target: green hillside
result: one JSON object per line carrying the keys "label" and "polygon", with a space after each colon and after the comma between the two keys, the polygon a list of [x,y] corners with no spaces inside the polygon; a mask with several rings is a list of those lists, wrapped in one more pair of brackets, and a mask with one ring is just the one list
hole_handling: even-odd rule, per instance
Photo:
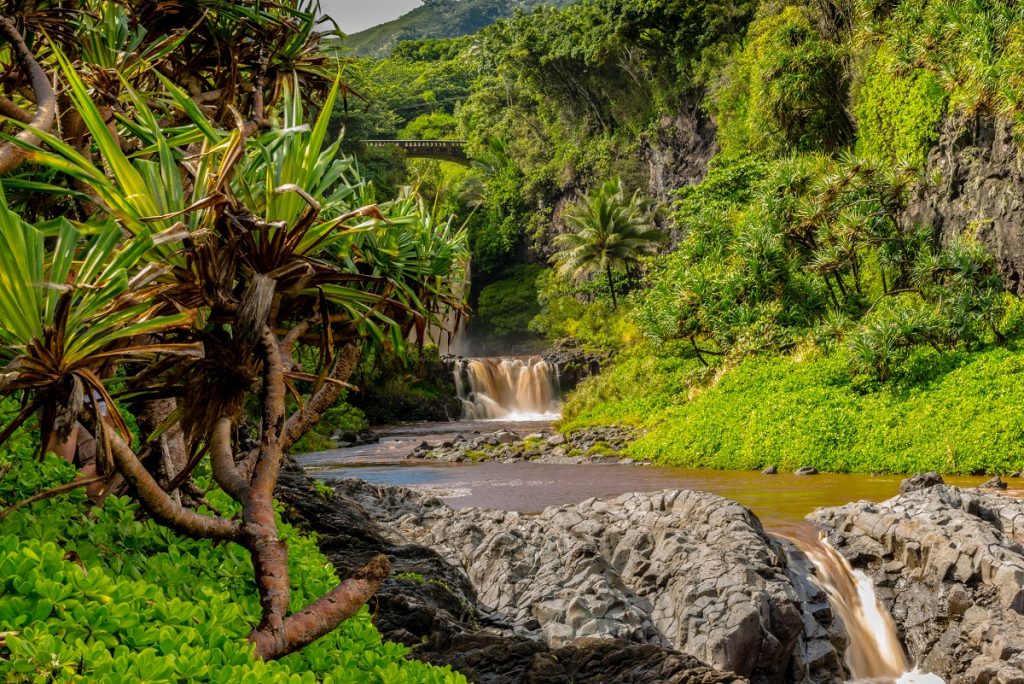
{"label": "green hillside", "polygon": [[471,34],[501,19],[511,17],[518,8],[527,11],[540,6],[561,7],[571,4],[576,0],[425,0],[423,5],[394,20],[348,36],[346,43],[356,54],[366,56],[381,56],[387,54],[399,41],[416,39],[457,37]]}

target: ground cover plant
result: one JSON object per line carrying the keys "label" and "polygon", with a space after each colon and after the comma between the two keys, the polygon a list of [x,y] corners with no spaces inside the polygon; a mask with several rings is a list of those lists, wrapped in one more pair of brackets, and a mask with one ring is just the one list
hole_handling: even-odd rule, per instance
{"label": "ground cover plant", "polygon": [[[296,653],[271,662],[254,659],[246,633],[260,612],[249,560],[244,550],[179,536],[151,520],[140,519],[139,505],[126,497],[109,497],[102,508],[89,509],[81,488],[62,497],[36,503],[6,514],[0,524],[0,621],[5,629],[0,654],[0,675],[7,681],[94,681],[341,682],[416,683],[465,681],[451,671],[404,659],[407,648],[381,641],[365,608],[330,635]],[[5,509],[42,489],[74,482],[75,468],[51,454],[41,462],[36,459],[38,444],[28,431],[18,431],[0,453],[0,508]],[[291,547],[290,571],[295,580],[292,599],[296,610],[329,590],[338,582],[328,561],[317,549],[316,539],[280,522],[281,535]],[[221,492],[210,489],[210,503],[227,513],[237,505]],[[4,402],[6,416],[17,406]],[[196,478],[207,486],[208,474]]]}

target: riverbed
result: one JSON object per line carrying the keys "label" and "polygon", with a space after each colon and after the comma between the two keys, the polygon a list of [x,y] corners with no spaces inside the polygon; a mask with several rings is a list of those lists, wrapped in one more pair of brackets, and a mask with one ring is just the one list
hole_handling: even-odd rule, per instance
{"label": "riverbed", "polygon": [[[453,508],[482,507],[536,513],[551,505],[576,503],[591,497],[610,497],[625,493],[685,488],[713,493],[739,502],[751,509],[771,532],[794,535],[807,527],[803,517],[819,507],[832,507],[859,500],[882,501],[895,495],[904,476],[829,474],[798,476],[787,472],[768,477],[755,471],[700,470],[630,464],[605,464],[567,465],[524,462],[442,463],[405,460],[405,456],[424,441],[434,445],[463,434],[510,429],[523,436],[551,427],[551,418],[538,417],[531,420],[505,421],[466,421],[395,426],[379,429],[380,443],[306,454],[296,457],[312,477],[323,479],[356,477],[375,484],[406,486],[436,495]],[[946,482],[964,487],[978,486],[986,477],[949,477]],[[1010,492],[1024,497],[1024,479],[1008,478]]]}

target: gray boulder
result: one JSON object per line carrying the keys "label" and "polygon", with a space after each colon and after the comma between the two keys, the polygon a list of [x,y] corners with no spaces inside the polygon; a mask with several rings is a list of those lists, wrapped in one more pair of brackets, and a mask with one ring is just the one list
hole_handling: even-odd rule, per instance
{"label": "gray boulder", "polygon": [[478,509],[453,510],[438,501],[401,488],[366,488],[359,496],[360,503],[405,539],[435,549],[453,565],[463,567],[482,604],[506,616],[516,633],[537,635],[555,649],[595,640],[614,640],[669,648],[690,655],[720,671],[731,671],[757,682],[840,682],[844,674],[840,654],[831,639],[831,612],[821,592],[799,578],[805,575],[789,568],[784,548],[764,533],[758,520],[744,507],[711,494],[687,491],[628,494],[612,499],[592,499],[573,505],[551,507],[537,515]]}
{"label": "gray boulder", "polygon": [[879,589],[879,597],[890,606],[898,631],[902,634],[912,659],[924,670],[944,677],[947,682],[987,682],[991,684],[1024,683],[1024,501],[1001,494],[980,490],[965,490],[940,484],[906,493],[879,504],[861,502],[815,512],[810,518],[828,531],[833,545],[856,567],[866,571]]}

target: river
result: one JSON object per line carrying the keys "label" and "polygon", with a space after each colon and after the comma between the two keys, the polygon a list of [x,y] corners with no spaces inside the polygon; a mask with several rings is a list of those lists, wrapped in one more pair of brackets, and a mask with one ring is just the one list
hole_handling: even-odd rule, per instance
{"label": "river", "polygon": [[[853,570],[841,555],[819,539],[804,517],[817,507],[842,505],[852,500],[880,501],[897,494],[901,476],[822,474],[802,477],[785,472],[769,477],[758,472],[701,470],[627,464],[562,465],[525,462],[429,463],[405,460],[407,455],[424,441],[434,445],[462,435],[510,429],[523,436],[552,426],[551,418],[527,420],[477,420],[397,426],[379,430],[379,443],[301,455],[297,459],[312,477],[323,479],[355,477],[377,484],[405,486],[434,494],[454,508],[475,506],[537,513],[548,506],[579,502],[591,497],[611,497],[628,492],[679,488],[710,492],[739,502],[751,509],[761,520],[766,530],[799,546],[817,568],[816,582],[826,591],[834,609],[844,622],[850,641],[846,656],[853,682],[942,684],[942,678],[912,670],[889,613],[877,598],[866,574]],[[949,478],[949,483],[974,487],[985,478]],[[1020,479],[1011,481],[1016,493],[1024,494]]]}
{"label": "river", "polygon": [[[413,424],[378,429],[379,443],[301,455],[297,459],[312,477],[323,479],[358,478],[375,484],[407,486],[437,496],[453,508],[478,507],[535,513],[553,505],[577,503],[592,497],[614,497],[624,493],[676,489],[701,490],[747,505],[761,521],[765,530],[798,546],[816,569],[811,579],[825,590],[851,641],[845,656],[853,682],[942,683],[942,678],[913,670],[889,613],[876,595],[871,580],[822,540],[804,517],[818,507],[838,506],[857,500],[881,501],[897,494],[903,476],[824,474],[799,476],[788,472],[767,476],[755,471],[701,470],[619,463],[572,465],[525,462],[458,463],[411,461],[406,458],[421,443],[438,446],[457,437],[511,430],[521,436],[550,429],[557,416],[558,376],[542,357],[497,357],[485,359],[459,359],[455,365],[455,382],[467,421]],[[986,477],[947,477],[949,484],[968,487],[980,485]],[[1024,481],[1015,478],[1009,484],[1011,494],[1024,496]]]}
{"label": "river", "polygon": [[[856,500],[882,501],[896,494],[903,476],[828,474],[801,476],[785,473],[767,477],[755,471],[702,470],[654,466],[608,464],[594,465],[562,465],[524,462],[428,463],[404,459],[420,442],[439,443],[462,434],[510,429],[523,436],[551,426],[551,418],[530,420],[495,420],[413,424],[380,429],[380,443],[301,455],[297,459],[313,477],[324,479],[355,477],[377,484],[406,486],[433,493],[454,508],[475,506],[535,513],[551,505],[574,503],[593,497],[609,497],[628,492],[679,488],[707,491],[744,504],[759,517],[767,530],[787,536],[806,532],[805,516],[816,508],[841,505]],[[950,477],[948,483],[966,487],[981,485],[985,477]],[[1009,488],[1024,497],[1024,480],[1008,479]]]}

